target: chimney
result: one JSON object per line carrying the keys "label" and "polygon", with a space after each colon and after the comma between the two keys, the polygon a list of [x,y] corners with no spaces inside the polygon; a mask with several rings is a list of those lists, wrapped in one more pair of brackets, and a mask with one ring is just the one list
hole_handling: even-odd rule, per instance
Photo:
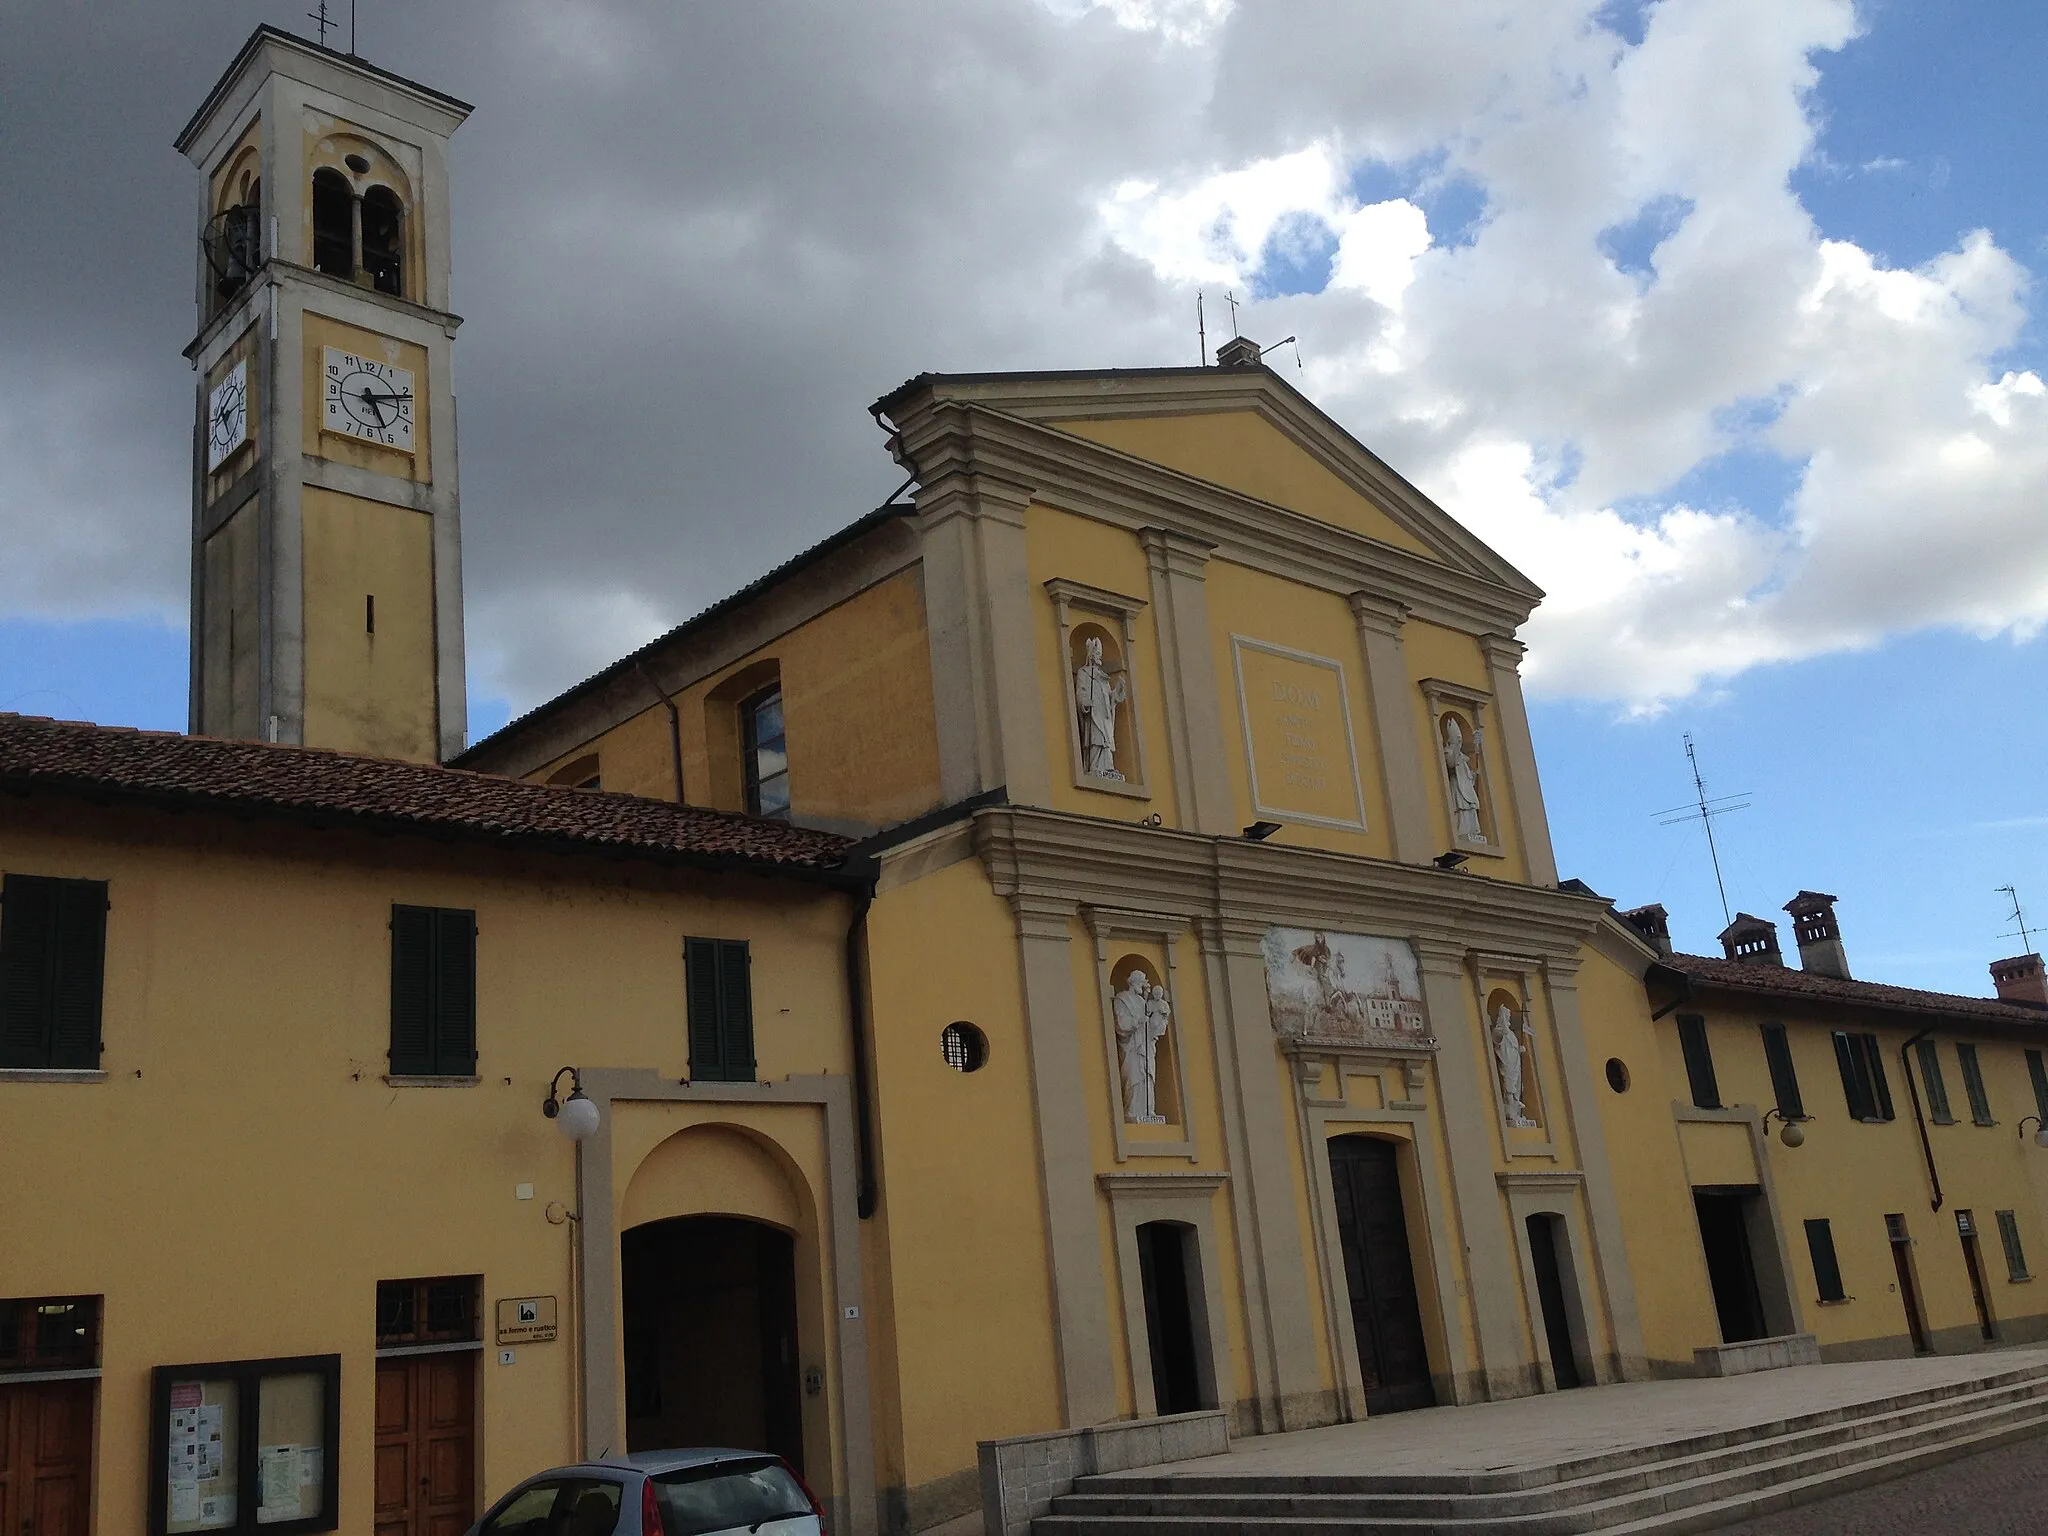
{"label": "chimney", "polygon": [[1247,337],[1237,336],[1218,345],[1215,351],[1216,366],[1227,369],[1238,369],[1260,366],[1262,351],[1258,344]]}
{"label": "chimney", "polygon": [[1802,889],[1783,909],[1790,914],[1803,969],[1808,972],[1843,980],[1852,979],[1834,910],[1835,896]]}
{"label": "chimney", "polygon": [[1668,924],[1668,911],[1660,904],[1651,904],[1617,914],[1621,920],[1637,931],[1662,957],[1669,957],[1673,951]]}
{"label": "chimney", "polygon": [[1776,923],[1739,911],[1733,922],[1718,935],[1727,958],[1762,965],[1784,966],[1784,962],[1778,940]]}
{"label": "chimney", "polygon": [[2048,1008],[2048,971],[2044,971],[2043,958],[2038,952],[1992,962],[1989,968],[2000,1000]]}

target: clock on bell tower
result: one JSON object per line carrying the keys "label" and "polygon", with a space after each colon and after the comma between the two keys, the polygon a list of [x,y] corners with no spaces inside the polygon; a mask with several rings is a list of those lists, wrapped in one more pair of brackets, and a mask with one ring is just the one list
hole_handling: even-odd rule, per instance
{"label": "clock on bell tower", "polygon": [[450,360],[459,318],[449,311],[447,141],[471,109],[454,98],[266,25],[251,36],[176,142],[201,172],[197,336],[185,353],[196,370],[190,729],[199,734],[272,740],[421,760],[450,758],[466,745],[458,472]]}

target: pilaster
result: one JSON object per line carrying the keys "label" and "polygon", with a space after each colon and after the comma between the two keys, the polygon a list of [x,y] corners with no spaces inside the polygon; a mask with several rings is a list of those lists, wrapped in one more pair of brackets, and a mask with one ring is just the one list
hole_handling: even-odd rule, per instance
{"label": "pilaster", "polygon": [[1519,676],[1519,662],[1526,648],[1512,637],[1496,634],[1480,635],[1481,649],[1488,666],[1508,772],[1508,789],[1529,881],[1533,885],[1555,887],[1558,875]]}
{"label": "pilaster", "polygon": [[1645,1344],[1623,1237],[1620,1210],[1607,1149],[1591,1059],[1587,1052],[1575,968],[1552,962],[1545,966],[1545,981],[1555,1031],[1567,1114],[1582,1174],[1599,1282],[1611,1329],[1611,1345],[1621,1379],[1639,1379],[1647,1374]]}
{"label": "pilaster", "polygon": [[1357,625],[1367,668],[1382,781],[1386,791],[1395,859],[1409,863],[1426,863],[1439,854],[1425,769],[1424,749],[1416,727],[1413,683],[1409,675],[1401,634],[1408,612],[1405,604],[1361,590],[1348,598]]}
{"label": "pilaster", "polygon": [[1148,564],[1164,691],[1164,714],[1176,800],[1184,829],[1224,837],[1238,830],[1227,767],[1212,638],[1206,600],[1205,565],[1215,546],[1206,540],[1159,527],[1145,527],[1138,533]]}
{"label": "pilaster", "polygon": [[965,469],[941,475],[917,496],[923,542],[923,567],[943,798],[948,804],[1005,785],[1013,804],[1050,805],[1051,783],[1040,697],[1025,532],[1029,487]]}
{"label": "pilaster", "polygon": [[1011,899],[1016,917],[1050,1263],[1063,1425],[1071,1429],[1109,1421],[1119,1413],[1088,1114],[1090,1102],[1083,1077],[1072,948],[1073,904],[1017,895]]}
{"label": "pilaster", "polygon": [[1506,1226],[1495,1176],[1493,1093],[1482,1075],[1491,1069],[1479,1057],[1467,1002],[1469,982],[1462,953],[1448,946],[1420,943],[1416,945],[1427,1016],[1437,1039],[1437,1100],[1449,1156],[1449,1179],[1463,1240],[1467,1284],[1477,1342],[1478,1372],[1489,1398],[1520,1396],[1528,1390],[1530,1355],[1517,1299],[1521,1292],[1519,1268]]}

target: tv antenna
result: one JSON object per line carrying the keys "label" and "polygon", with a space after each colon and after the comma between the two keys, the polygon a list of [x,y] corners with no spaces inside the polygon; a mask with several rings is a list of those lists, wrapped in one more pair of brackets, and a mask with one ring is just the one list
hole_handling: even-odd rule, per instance
{"label": "tv antenna", "polygon": [[1695,786],[1696,798],[1693,804],[1672,808],[1656,813],[1662,826],[1698,821],[1705,832],[1724,916],[1724,923],[1732,923],[1713,827],[1714,818],[1750,807],[1749,791],[1710,799],[1706,793],[1692,736],[1688,731],[1684,736],[1685,749]]}
{"label": "tv antenna", "polygon": [[[2009,899],[2012,909],[2009,915],[2009,920],[2014,921],[2017,927],[2017,936],[2022,939],[2022,953],[2033,953],[2033,948],[2028,926],[2025,921],[2020,901],[2014,885],[2006,885],[1995,888],[1997,892],[2005,894]],[[2009,933],[2000,937],[2011,937],[2016,935]]]}
{"label": "tv antenna", "polygon": [[1198,347],[1198,366],[1206,367],[1209,361],[1206,340],[1204,305],[1204,295],[1198,287],[1197,296]]}

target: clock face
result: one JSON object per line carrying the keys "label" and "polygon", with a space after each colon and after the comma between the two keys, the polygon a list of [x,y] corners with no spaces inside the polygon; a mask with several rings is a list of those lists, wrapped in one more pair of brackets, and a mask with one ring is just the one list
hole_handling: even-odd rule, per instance
{"label": "clock face", "polygon": [[323,350],[323,426],[326,430],[407,452],[413,449],[414,376],[411,371],[330,347]]}
{"label": "clock face", "polygon": [[247,362],[244,358],[209,393],[207,411],[208,472],[216,470],[248,439],[247,400]]}

